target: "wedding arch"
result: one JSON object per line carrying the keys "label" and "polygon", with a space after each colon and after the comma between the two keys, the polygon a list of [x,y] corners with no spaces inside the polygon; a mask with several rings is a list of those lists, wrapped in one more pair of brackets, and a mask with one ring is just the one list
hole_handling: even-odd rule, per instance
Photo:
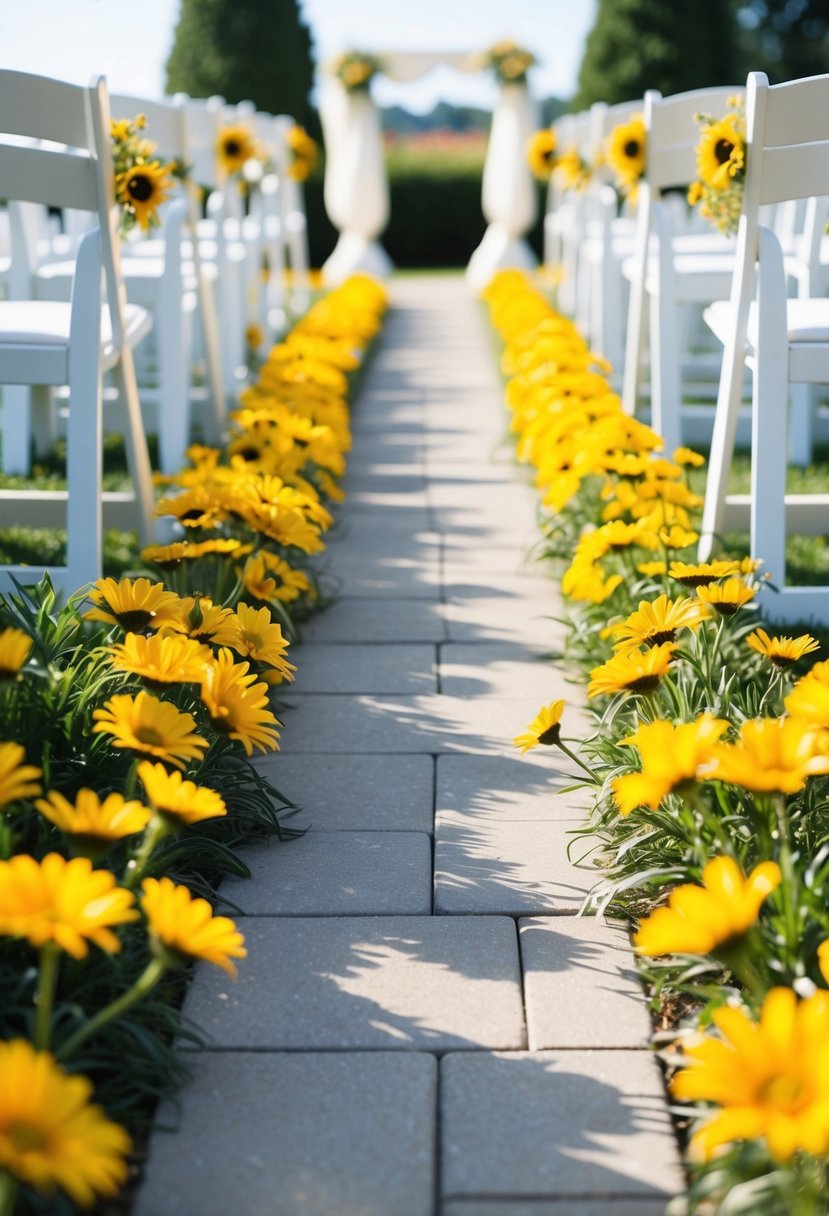
{"label": "wedding arch", "polygon": [[[348,88],[333,71],[325,83],[319,107],[326,149],[324,196],[327,213],[339,233],[337,246],[322,268],[326,282],[337,284],[359,269],[385,278],[393,266],[379,239],[389,219],[389,192],[382,139],[380,114],[366,82]],[[538,124],[537,107],[524,80],[500,82],[482,178],[482,208],[488,227],[466,270],[472,287],[482,287],[500,266],[530,267],[536,261],[524,237],[536,217],[537,195],[526,157],[526,143]],[[466,74],[481,72],[484,57],[478,52],[384,51],[371,54],[375,72],[401,83],[414,82],[442,64]]]}

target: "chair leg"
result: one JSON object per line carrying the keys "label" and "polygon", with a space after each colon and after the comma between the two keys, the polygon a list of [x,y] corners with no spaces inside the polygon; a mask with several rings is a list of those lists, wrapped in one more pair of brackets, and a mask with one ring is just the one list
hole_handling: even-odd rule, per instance
{"label": "chair leg", "polygon": [[154,499],[152,481],[152,473],[141,411],[132,350],[125,346],[121,351],[119,361],[113,372],[125,415],[125,433],[128,467],[133,481],[137,512],[137,526],[142,544],[150,543],[154,535]]}
{"label": "chair leg", "polygon": [[651,426],[664,440],[665,451],[668,456],[682,443],[681,426],[681,387],[679,371],[679,345],[677,329],[678,304],[673,295],[661,291],[658,295],[650,296],[651,333],[650,343],[651,353]]}
{"label": "chair leg", "polygon": [[31,442],[32,438],[31,417],[31,388],[27,385],[4,385],[2,392],[2,411],[0,415],[0,435],[2,435],[2,469],[5,474],[10,474],[28,476],[31,470]]}
{"label": "chair leg", "polygon": [[178,473],[185,461],[185,453],[190,441],[190,364],[189,319],[180,290],[176,300],[171,292],[163,291],[163,297],[160,303],[157,334],[159,371],[158,380],[158,408],[159,464],[162,472],[170,474]]}
{"label": "chair leg", "polygon": [[33,386],[31,398],[31,424],[35,455],[44,456],[53,450],[58,436],[57,413],[54,390],[51,386]]}
{"label": "chair leg", "polygon": [[202,267],[200,267],[198,281],[198,314],[202,346],[206,369],[211,408],[209,432],[207,438],[213,442],[218,441],[226,425],[226,402],[220,351],[219,329],[214,290],[214,284],[210,281]]}
{"label": "chair leg", "polygon": [[751,520],[751,555],[763,559],[767,571],[780,586],[785,583],[786,514],[785,497],[788,456],[787,431],[788,350],[786,304],[786,288],[782,254],[772,234],[762,230],[758,274],[758,329],[753,386]]}
{"label": "chair leg", "polygon": [[790,459],[793,464],[800,467],[808,467],[813,458],[815,401],[814,385],[801,383],[791,385]]}

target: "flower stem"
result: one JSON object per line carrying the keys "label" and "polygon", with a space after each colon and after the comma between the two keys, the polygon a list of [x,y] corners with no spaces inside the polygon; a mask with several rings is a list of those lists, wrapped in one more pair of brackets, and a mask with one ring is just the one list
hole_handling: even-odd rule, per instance
{"label": "flower stem", "polygon": [[157,846],[168,832],[167,825],[160,816],[156,815],[145,830],[142,842],[135,856],[128,862],[122,885],[128,889],[133,890],[143,876],[152,854]]}
{"label": "flower stem", "polygon": [[60,953],[56,947],[50,944],[41,948],[39,960],[39,974],[36,1001],[36,1013],[34,1039],[34,1045],[39,1050],[48,1050],[50,1045],[52,1015],[58,974]]}
{"label": "flower stem", "polygon": [[583,763],[576,754],[572,751],[559,739],[556,745],[563,752],[581,768],[590,778],[592,783],[597,785],[601,783],[590,768]]}
{"label": "flower stem", "polygon": [[18,1191],[18,1180],[5,1170],[0,1170],[0,1216],[14,1216],[15,1204]]}
{"label": "flower stem", "polygon": [[63,1062],[70,1058],[85,1041],[109,1022],[121,1016],[150,993],[160,980],[167,968],[163,959],[155,958],[150,961],[144,971],[129,989],[92,1017],[69,1038],[56,1053],[58,1059]]}

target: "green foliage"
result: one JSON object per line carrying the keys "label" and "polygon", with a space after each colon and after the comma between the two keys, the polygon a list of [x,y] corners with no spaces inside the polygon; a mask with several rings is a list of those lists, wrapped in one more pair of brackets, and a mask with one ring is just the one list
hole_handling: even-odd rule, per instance
{"label": "green foliage", "polygon": [[675,0],[670,5],[661,0],[599,0],[596,21],[588,37],[579,75],[578,92],[572,103],[573,110],[581,110],[600,100],[613,104],[641,97],[647,89],[657,89],[666,95],[697,88],[738,83],[744,75],[738,51],[735,17],[732,0]]}
{"label": "green foliage", "polygon": [[300,16],[297,0],[182,0],[181,12],[167,66],[166,89],[171,93],[182,91],[199,98],[220,94],[233,104],[249,98],[262,110],[275,114],[289,114],[314,131],[319,127],[308,100],[313,78],[312,36]]}
{"label": "green foliage", "polygon": [[766,71],[772,83],[829,72],[829,8],[824,0],[737,0],[736,9],[740,46],[747,71],[754,70]]}
{"label": "green foliage", "polygon": [[[387,157],[391,204],[389,224],[381,241],[398,268],[461,268],[465,266],[487,227],[480,207],[484,148],[478,145],[468,150],[435,150],[401,145],[391,149]],[[320,174],[306,182],[306,201],[312,265],[320,266],[333,249],[337,235],[325,212]],[[539,218],[527,237],[537,254],[541,253],[543,200],[539,186]]]}

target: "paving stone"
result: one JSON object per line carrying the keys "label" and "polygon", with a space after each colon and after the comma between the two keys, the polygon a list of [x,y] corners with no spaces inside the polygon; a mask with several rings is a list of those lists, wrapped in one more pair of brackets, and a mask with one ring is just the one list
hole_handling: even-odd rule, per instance
{"label": "paving stone", "polygon": [[516,927],[507,917],[387,917],[289,918],[250,919],[244,926],[248,958],[242,962],[236,983],[215,967],[198,967],[185,1004],[185,1015],[209,1034],[215,1047],[272,1049],[371,1048],[434,1050],[488,1047],[514,1049],[526,1046]]}
{"label": "paving stone", "polygon": [[449,601],[473,599],[477,597],[482,599],[527,600],[542,600],[545,611],[550,612],[550,606],[555,606],[557,615],[564,615],[565,606],[551,577],[541,565],[523,567],[517,566],[515,550],[510,550],[513,569],[498,571],[485,569],[482,562],[478,566],[458,569],[449,557],[443,564],[444,570],[443,590],[445,598]]}
{"label": "paving stone", "polygon": [[472,823],[566,820],[582,817],[591,804],[590,791],[582,790],[563,793],[574,781],[574,776],[565,769],[566,758],[550,749],[536,750],[520,757],[469,755],[440,755],[437,761],[436,810],[457,822],[467,816]]}
{"label": "paving stone", "polygon": [[[472,816],[440,811],[435,822],[435,874],[434,909],[437,914],[474,914],[497,913],[508,915],[537,912],[560,915],[575,914],[582,907],[585,897],[598,881],[601,875],[589,858],[579,866],[568,860],[567,849],[573,838],[569,833],[581,826],[581,819],[549,821],[507,821],[502,819],[479,822]],[[572,853],[580,859],[589,848],[589,844],[577,839],[572,845]]]}
{"label": "paving stone", "polygon": [[440,1216],[665,1216],[665,1198],[652,1200],[641,1197],[633,1199],[620,1199],[614,1196],[612,1200],[604,1199],[599,1200],[564,1198],[560,1199],[516,1201],[512,1200],[500,1201],[487,1198],[449,1201],[440,1207]]}
{"label": "paving stone", "polygon": [[514,754],[513,737],[538,711],[537,697],[508,700],[490,698],[462,698],[437,695],[412,696],[296,694],[286,691],[281,698],[282,714],[285,724],[280,747],[283,753],[355,753],[418,752],[430,754],[458,752]]}
{"label": "paving stone", "polygon": [[399,693],[436,692],[436,646],[425,644],[357,644],[351,645],[315,643],[297,650],[297,676],[290,690],[305,693]]}
{"label": "paving stone", "polygon": [[439,546],[441,538],[433,528],[431,509],[412,507],[387,517],[378,512],[377,516],[369,516],[351,519],[328,535],[327,542],[327,555],[359,549],[360,558],[388,555],[423,559],[432,550]]}
{"label": "paving stone", "polygon": [[302,804],[300,812],[286,821],[292,826],[313,828],[314,832],[330,830],[383,831],[433,831],[434,760],[428,756],[412,754],[380,755],[290,755],[276,754],[259,758],[255,765],[283,794]]}
{"label": "paving stone", "polygon": [[320,582],[324,592],[335,597],[385,598],[402,599],[422,598],[437,601],[441,594],[441,579],[438,547],[434,546],[425,551],[416,551],[423,556],[406,557],[394,552],[375,552],[361,557],[354,548],[340,546],[328,555],[329,559],[320,572]]}
{"label": "paving stone", "polygon": [[496,696],[501,697],[536,696],[541,704],[557,699],[564,699],[569,702],[584,700],[583,687],[567,679],[567,672],[560,663],[553,663],[548,654],[531,652],[526,646],[482,643],[466,644],[444,644],[440,651],[440,685],[442,693],[453,696]]}
{"label": "paving stone", "polygon": [[[425,1053],[254,1054],[233,1052],[200,1055],[193,1080],[184,1093],[180,1130],[175,1134],[158,1131],[153,1135],[146,1179],[133,1208],[135,1216],[322,1216],[357,1213],[361,1216],[431,1216],[433,1203],[436,1060]],[[177,1113],[169,1109],[165,1114],[172,1122]]]}
{"label": "paving stone", "polygon": [[610,1204],[626,1197],[663,1201],[683,1187],[677,1148],[664,1098],[663,1084],[655,1058],[645,1051],[553,1051],[532,1053],[450,1053],[441,1063],[443,1189],[445,1198],[500,1196],[510,1199],[556,1197],[604,1199]]}
{"label": "paving stone", "polygon": [[550,1048],[646,1048],[653,1031],[640,979],[637,973],[627,932],[596,917],[522,919],[519,928],[530,1048],[534,1050]]}
{"label": "paving stone", "polygon": [[320,642],[436,642],[447,639],[447,631],[444,619],[444,606],[428,599],[375,598],[365,599],[345,598],[334,604],[323,613],[302,626],[302,638],[313,644]]}
{"label": "paving stone", "polygon": [[566,641],[567,631],[565,625],[555,618],[560,615],[560,603],[552,589],[550,595],[519,600],[501,597],[486,598],[479,596],[454,600],[444,606],[449,641],[477,642],[517,641],[536,647],[562,649]]}
{"label": "paving stone", "polygon": [[222,884],[221,895],[249,916],[311,916],[403,914],[430,915],[432,900],[432,853],[430,836],[422,832],[371,832],[363,834],[341,831],[310,832],[300,838],[240,851],[240,855],[252,870],[250,879],[228,878]]}

